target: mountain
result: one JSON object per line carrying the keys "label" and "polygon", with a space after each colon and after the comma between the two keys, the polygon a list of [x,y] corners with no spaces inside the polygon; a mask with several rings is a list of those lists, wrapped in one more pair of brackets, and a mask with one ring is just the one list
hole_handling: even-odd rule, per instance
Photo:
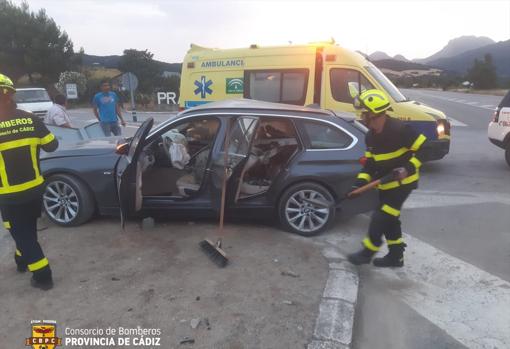
{"label": "mountain", "polygon": [[374,52],[368,56],[371,61],[374,61],[386,59],[391,59],[391,57],[387,54],[381,51],[378,51]]}
{"label": "mountain", "polygon": [[394,60],[406,62],[409,62],[409,60],[402,55],[400,54],[398,54],[394,56],[393,59]]}
{"label": "mountain", "polygon": [[394,71],[415,70],[429,70],[430,68],[429,66],[409,61],[405,61],[393,59],[384,59],[382,60],[372,61],[377,67],[381,69],[385,69]]}
{"label": "mountain", "polygon": [[[118,66],[121,56],[117,55],[105,56],[100,56],[84,54],[82,60],[82,64],[85,66],[93,66],[98,65],[107,68],[118,68]],[[180,63],[169,63],[155,60],[160,67],[161,71],[177,72],[180,73],[182,64]]]}
{"label": "mountain", "polygon": [[[398,54],[393,57],[390,56],[384,52],[380,51],[376,51],[374,52],[367,57],[371,61],[392,60],[403,61],[405,62],[410,61],[403,56],[404,55]],[[366,57],[366,55],[360,51],[356,51],[361,54]]]}
{"label": "mountain", "polygon": [[504,77],[510,77],[510,40],[509,40],[491,44],[464,52],[458,55],[451,57],[435,59],[428,62],[427,65],[428,65],[442,69],[456,72],[460,74],[465,74],[473,64],[474,60],[477,59],[481,60],[484,59],[485,54],[491,54],[498,75]]}
{"label": "mountain", "polygon": [[429,62],[444,58],[453,57],[468,51],[472,50],[495,43],[493,40],[487,37],[467,36],[463,36],[450,40],[447,45],[442,48],[441,50],[430,56],[426,58],[413,60],[418,63],[429,63]]}

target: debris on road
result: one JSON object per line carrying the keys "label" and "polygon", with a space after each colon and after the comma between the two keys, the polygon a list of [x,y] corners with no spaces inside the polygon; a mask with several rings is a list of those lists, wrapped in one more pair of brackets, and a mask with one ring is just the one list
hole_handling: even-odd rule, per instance
{"label": "debris on road", "polygon": [[196,329],[200,324],[201,323],[201,319],[197,318],[190,320],[190,325],[192,329]]}
{"label": "debris on road", "polygon": [[142,230],[146,230],[153,229],[155,226],[155,221],[153,217],[147,217],[142,220]]}
{"label": "debris on road", "polygon": [[294,277],[295,278],[299,278],[300,276],[299,274],[292,272],[294,271],[286,270],[288,271],[283,271],[282,270],[281,275],[286,276]]}
{"label": "debris on road", "polygon": [[211,330],[211,328],[210,323],[208,318],[204,318],[203,322],[206,327],[207,330]]}
{"label": "debris on road", "polygon": [[183,344],[194,344],[195,342],[195,340],[191,338],[185,337],[184,339],[180,341],[181,346]]}

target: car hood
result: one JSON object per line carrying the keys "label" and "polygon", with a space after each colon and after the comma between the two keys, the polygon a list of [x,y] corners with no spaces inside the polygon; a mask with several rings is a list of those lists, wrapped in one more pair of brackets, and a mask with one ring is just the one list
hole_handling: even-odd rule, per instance
{"label": "car hood", "polygon": [[41,159],[45,159],[61,157],[91,156],[93,156],[108,154],[112,154],[115,152],[117,143],[120,138],[118,137],[111,137],[107,138],[94,139],[68,144],[68,143],[60,145],[58,149],[51,153],[41,152]]}
{"label": "car hood", "polygon": [[446,117],[442,111],[438,110],[420,102],[411,100],[407,101],[398,103],[398,115],[413,115],[413,120],[418,121],[422,120],[423,121],[436,121],[440,119],[445,119]]}
{"label": "car hood", "polygon": [[22,102],[18,103],[17,104],[17,108],[30,112],[39,111],[46,111],[50,109],[53,105],[53,102],[49,101],[45,101],[43,102],[23,103]]}

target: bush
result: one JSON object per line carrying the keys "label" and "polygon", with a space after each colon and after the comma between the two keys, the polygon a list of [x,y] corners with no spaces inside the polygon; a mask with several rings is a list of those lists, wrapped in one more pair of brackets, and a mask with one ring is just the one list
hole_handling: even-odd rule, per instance
{"label": "bush", "polygon": [[86,76],[78,72],[70,71],[65,71],[60,74],[59,80],[56,85],[56,87],[62,94],[66,95],[66,91],[65,84],[73,83],[77,85],[78,93],[79,96],[83,96],[83,95],[87,89],[87,81]]}

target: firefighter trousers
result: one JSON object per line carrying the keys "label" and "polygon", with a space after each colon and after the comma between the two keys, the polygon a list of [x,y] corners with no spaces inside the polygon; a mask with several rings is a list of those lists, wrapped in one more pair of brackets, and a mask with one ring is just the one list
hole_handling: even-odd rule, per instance
{"label": "firefighter trousers", "polygon": [[41,199],[39,198],[30,201],[18,204],[4,204],[0,206],[1,213],[5,228],[8,229],[15,242],[16,246],[15,259],[18,266],[26,266],[30,272],[39,273],[49,270],[49,263],[43,252],[38,240],[37,233],[37,220],[41,213]]}
{"label": "firefighter trousers", "polygon": [[378,207],[374,212],[369,226],[368,235],[363,242],[365,247],[373,251],[378,251],[383,242],[382,237],[384,236],[388,245],[389,246],[403,243],[400,216],[400,211],[404,203],[414,188],[413,186],[401,186],[394,189],[386,190],[379,190],[379,203]]}

